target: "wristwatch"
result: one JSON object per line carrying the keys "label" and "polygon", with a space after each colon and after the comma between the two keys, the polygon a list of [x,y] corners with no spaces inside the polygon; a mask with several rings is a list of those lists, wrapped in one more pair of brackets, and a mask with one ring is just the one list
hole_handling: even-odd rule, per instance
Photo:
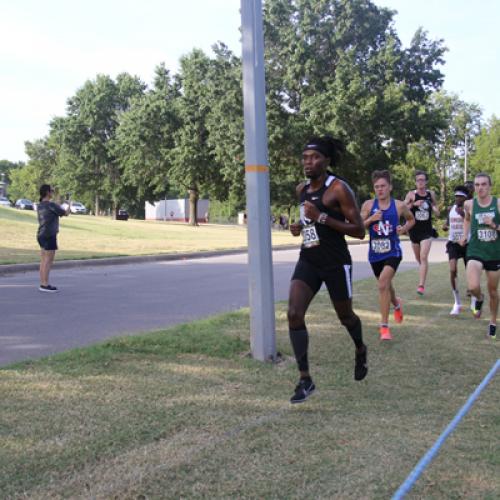
{"label": "wristwatch", "polygon": [[320,224],[325,224],[326,222],[327,217],[328,217],[327,213],[323,212],[322,211],[318,217],[317,222]]}

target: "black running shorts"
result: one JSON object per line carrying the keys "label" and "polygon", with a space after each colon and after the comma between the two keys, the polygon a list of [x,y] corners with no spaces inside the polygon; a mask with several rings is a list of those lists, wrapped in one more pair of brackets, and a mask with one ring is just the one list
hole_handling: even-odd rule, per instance
{"label": "black running shorts", "polygon": [[401,257],[392,257],[379,261],[370,263],[375,276],[378,278],[382,272],[385,266],[389,266],[393,268],[395,272],[396,272],[402,259]]}
{"label": "black running shorts", "polygon": [[420,244],[420,242],[424,240],[431,239],[433,236],[431,231],[428,233],[412,233],[410,230],[409,235],[410,239],[412,243],[416,244]]}
{"label": "black running shorts", "polygon": [[49,251],[58,249],[57,242],[57,236],[55,235],[53,236],[47,236],[49,237],[42,236],[38,236],[37,239],[41,249]]}
{"label": "black running shorts", "polygon": [[352,264],[332,266],[327,269],[321,269],[302,259],[299,259],[291,280],[299,280],[307,284],[316,295],[324,281],[332,301],[343,301],[352,298]]}
{"label": "black running shorts", "polygon": [[474,256],[470,256],[467,258],[467,262],[473,260],[481,262],[485,271],[499,271],[500,269],[500,259],[496,260],[492,260],[486,261],[480,258]]}
{"label": "black running shorts", "polygon": [[446,245],[446,251],[448,254],[449,260],[453,259],[457,260],[461,258],[465,261],[466,261],[466,253],[467,247],[451,241],[448,241]]}

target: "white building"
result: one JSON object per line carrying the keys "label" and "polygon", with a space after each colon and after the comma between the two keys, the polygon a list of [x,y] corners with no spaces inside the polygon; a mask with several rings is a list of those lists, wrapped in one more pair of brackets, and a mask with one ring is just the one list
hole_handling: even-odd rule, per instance
{"label": "white building", "polygon": [[[190,209],[189,198],[183,199],[162,200],[152,203],[146,202],[145,207],[145,220],[151,220],[180,221],[185,222],[189,222]],[[197,222],[208,222],[209,200],[206,199],[202,199],[197,201]]]}

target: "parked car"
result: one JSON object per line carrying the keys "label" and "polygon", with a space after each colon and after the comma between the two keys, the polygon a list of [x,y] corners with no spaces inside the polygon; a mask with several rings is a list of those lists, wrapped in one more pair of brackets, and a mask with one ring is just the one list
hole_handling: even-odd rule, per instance
{"label": "parked car", "polygon": [[116,216],[116,220],[123,220],[127,221],[129,217],[129,215],[127,211],[123,209],[119,209]]}
{"label": "parked car", "polygon": [[9,207],[13,206],[12,205],[10,201],[6,197],[0,196],[0,206]]}
{"label": "parked car", "polygon": [[73,214],[86,214],[87,210],[85,206],[81,203],[80,202],[72,201],[70,205],[70,212]]}
{"label": "parked car", "polygon": [[15,204],[15,208],[23,210],[34,210],[34,205],[32,201],[27,199],[18,199]]}

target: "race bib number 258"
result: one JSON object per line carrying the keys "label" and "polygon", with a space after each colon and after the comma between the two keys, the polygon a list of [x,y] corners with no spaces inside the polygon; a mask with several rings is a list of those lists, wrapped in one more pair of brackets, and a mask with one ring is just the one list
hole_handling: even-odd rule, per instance
{"label": "race bib number 258", "polygon": [[303,248],[310,248],[319,245],[320,243],[319,237],[317,233],[316,228],[314,224],[310,224],[303,227],[302,231],[303,243]]}

